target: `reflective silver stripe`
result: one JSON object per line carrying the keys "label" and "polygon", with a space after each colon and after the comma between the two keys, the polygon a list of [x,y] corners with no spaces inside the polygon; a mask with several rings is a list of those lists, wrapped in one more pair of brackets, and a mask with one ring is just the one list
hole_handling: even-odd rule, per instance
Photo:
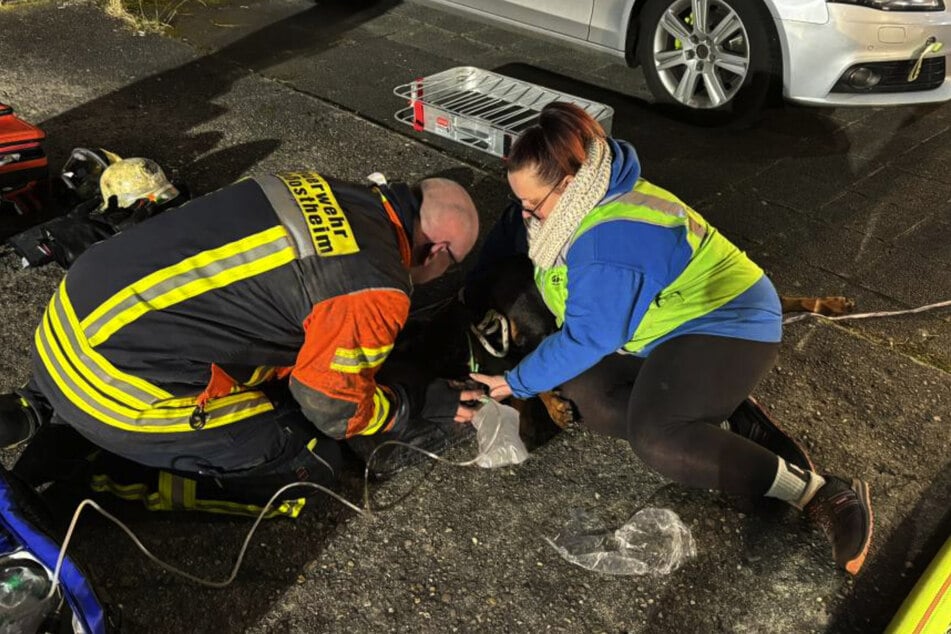
{"label": "reflective silver stripe", "polygon": [[698,222],[691,216],[688,216],[688,222],[689,230],[702,241],[707,235],[706,228]]}
{"label": "reflective silver stripe", "polygon": [[299,255],[302,258],[315,255],[316,251],[305,218],[293,196],[284,182],[276,176],[270,175],[254,178],[263,191],[279,219],[286,229],[291,237]]}
{"label": "reflective silver stripe", "polygon": [[351,350],[340,349],[338,348],[331,362],[332,366],[341,366],[349,368],[374,367],[382,363],[390,353],[392,346],[388,346],[371,354],[365,349],[360,348]]}
{"label": "reflective silver stripe", "polygon": [[682,205],[672,201],[659,197],[646,194],[635,190],[628,193],[617,199],[621,202],[644,207],[672,216],[686,220],[687,229],[696,236],[702,240],[706,234],[705,228],[692,218],[686,208]]}
{"label": "reflective silver stripe", "polygon": [[[209,278],[239,266],[252,263],[292,246],[291,241],[284,235],[269,242],[245,251],[241,251],[235,254],[199,267],[185,270],[149,287],[139,289],[101,315],[91,323],[85,325],[84,332],[87,339],[92,339],[111,321],[118,318],[125,312],[141,304],[147,304],[190,283]],[[194,295],[185,295],[182,299],[188,299]]]}
{"label": "reflective silver stripe", "polygon": [[[135,418],[119,413],[102,414],[104,408],[93,400],[89,391],[95,389],[82,379],[82,373],[69,366],[65,365],[63,359],[64,355],[58,341],[52,333],[52,328],[48,313],[37,330],[36,337],[37,348],[47,370],[65,396],[78,408],[90,415],[105,422],[122,426],[134,426],[138,423]],[[79,382],[73,378],[78,375]]]}
{"label": "reflective silver stripe", "polygon": [[[48,312],[36,333],[35,340],[38,351],[46,369],[65,397],[79,409],[100,422],[129,431],[156,432],[191,431],[189,420],[192,410],[190,406],[169,409],[157,408],[142,410],[127,407],[98,391],[88,380],[88,368],[77,367],[69,361],[53,329]],[[262,393],[255,391],[230,396],[211,401],[206,408],[208,415],[207,428],[224,425],[273,408],[268,398]]]}
{"label": "reflective silver stripe", "polygon": [[70,315],[63,302],[60,288],[53,295],[50,307],[62,328],[56,328],[52,315],[48,315],[51,327],[58,338],[65,340],[58,342],[67,359],[82,367],[76,368],[84,375],[92,375],[108,386],[114,388],[114,393],[108,394],[125,405],[140,409],[148,406],[155,402],[156,396],[140,389],[116,374],[111,374],[84,352],[84,346],[80,343],[79,336],[71,325],[76,322],[75,315]]}
{"label": "reflective silver stripe", "polygon": [[161,478],[166,476],[170,478],[169,487],[168,485],[171,508],[177,510],[182,510],[186,509],[185,490],[186,481],[183,477],[163,471],[159,473]]}
{"label": "reflective silver stripe", "polygon": [[625,203],[647,207],[663,213],[681,218],[685,218],[687,214],[683,206],[676,203],[659,197],[648,195],[638,191],[632,191],[620,197],[619,201]]}

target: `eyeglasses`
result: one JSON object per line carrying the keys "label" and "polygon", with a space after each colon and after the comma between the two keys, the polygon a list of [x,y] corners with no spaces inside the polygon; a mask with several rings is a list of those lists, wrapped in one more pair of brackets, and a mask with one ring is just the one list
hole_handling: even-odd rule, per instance
{"label": "eyeglasses", "polygon": [[541,200],[540,202],[530,209],[524,206],[521,199],[513,194],[509,194],[508,198],[513,203],[517,205],[524,212],[529,214],[530,216],[539,221],[545,220],[536,213],[544,204],[551,195],[558,187],[561,183],[560,182],[553,186],[549,191]]}

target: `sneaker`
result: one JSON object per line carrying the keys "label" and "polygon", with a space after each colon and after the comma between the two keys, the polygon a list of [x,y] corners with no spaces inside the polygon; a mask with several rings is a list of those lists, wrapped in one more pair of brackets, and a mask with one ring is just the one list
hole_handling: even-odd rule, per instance
{"label": "sneaker", "polygon": [[783,431],[762,407],[753,398],[749,398],[744,401],[721,427],[747,438],[769,450],[785,460],[789,464],[795,465],[806,471],[816,471],[815,467],[804,447],[792,437]]}
{"label": "sneaker", "polygon": [[864,563],[871,540],[873,528],[873,516],[870,501],[868,484],[858,479],[849,480],[825,474],[826,484],[818,490],[812,500],[805,507],[805,514],[822,529],[831,542],[836,565],[853,575],[857,574]]}
{"label": "sneaker", "polygon": [[2,394],[0,398],[0,449],[12,449],[28,441],[35,433],[38,427],[38,421],[30,406],[23,398],[16,394]]}

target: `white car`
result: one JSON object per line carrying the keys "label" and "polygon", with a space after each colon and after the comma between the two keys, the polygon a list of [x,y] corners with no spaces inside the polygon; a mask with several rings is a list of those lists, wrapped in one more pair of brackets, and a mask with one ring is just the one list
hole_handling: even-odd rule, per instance
{"label": "white car", "polygon": [[945,0],[422,0],[427,3],[452,7],[490,20],[575,42],[625,58],[630,65],[640,65],[656,101],[702,115],[718,111],[737,114],[760,108],[769,89],[781,78],[783,95],[791,101],[815,105],[844,106],[878,106],[948,101],[951,97],[951,76],[946,59],[951,51],[951,14]]}

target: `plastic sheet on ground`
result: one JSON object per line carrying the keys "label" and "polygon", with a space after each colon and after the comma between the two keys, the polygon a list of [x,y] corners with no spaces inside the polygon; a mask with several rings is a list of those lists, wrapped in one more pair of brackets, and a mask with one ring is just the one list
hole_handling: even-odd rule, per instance
{"label": "plastic sheet on ground", "polygon": [[690,530],[673,510],[658,508],[646,508],[637,512],[626,524],[614,531],[607,529],[601,520],[592,516],[582,509],[573,509],[571,518],[560,533],[553,539],[546,539],[566,561],[592,571],[617,575],[666,575],[676,570],[688,559],[696,556],[696,546]]}

